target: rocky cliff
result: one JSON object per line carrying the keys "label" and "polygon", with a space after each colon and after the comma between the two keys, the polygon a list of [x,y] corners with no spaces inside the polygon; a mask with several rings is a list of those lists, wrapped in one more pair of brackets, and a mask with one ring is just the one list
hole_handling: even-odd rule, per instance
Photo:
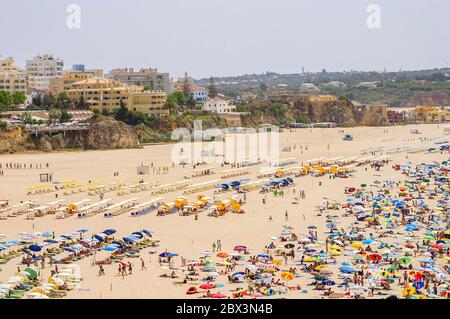
{"label": "rocky cliff", "polygon": [[10,153],[21,152],[34,149],[34,145],[28,141],[28,137],[26,133],[21,127],[17,126],[13,127],[0,130],[0,153]]}
{"label": "rocky cliff", "polygon": [[280,125],[286,125],[295,122],[334,122],[341,126],[354,126],[358,125],[373,126],[387,125],[387,108],[383,105],[356,106],[346,99],[306,99],[302,98],[291,102],[281,101],[260,101],[249,104],[248,109],[250,113],[242,118],[243,125],[250,126],[265,123]]}
{"label": "rocky cliff", "polygon": [[70,149],[87,149],[92,150],[134,148],[139,147],[138,137],[135,129],[123,123],[108,117],[103,117],[93,122],[92,122],[88,130],[82,131],[74,131],[52,135],[28,136],[24,129],[19,126],[1,131],[0,132],[0,153],[11,153],[35,150],[49,152],[57,150]]}

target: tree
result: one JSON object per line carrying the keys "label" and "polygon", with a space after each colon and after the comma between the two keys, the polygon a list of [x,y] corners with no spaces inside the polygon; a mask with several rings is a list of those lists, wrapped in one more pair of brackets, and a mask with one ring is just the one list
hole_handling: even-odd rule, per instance
{"label": "tree", "polygon": [[25,103],[27,98],[26,99],[26,95],[21,91],[17,91],[12,94],[12,104],[16,106],[21,105]]}
{"label": "tree", "polygon": [[123,105],[121,105],[119,109],[117,111],[115,115],[115,119],[124,122],[126,122],[128,114],[128,109]]}
{"label": "tree", "polygon": [[57,107],[66,109],[69,108],[71,103],[66,92],[64,91],[60,93],[59,94],[56,99],[56,103],[55,103]]}
{"label": "tree", "polygon": [[32,123],[33,119],[32,121],[32,116],[30,111],[26,111],[22,113],[20,117],[21,121],[25,124],[29,124]]}
{"label": "tree", "polygon": [[36,106],[37,107],[38,107],[42,106],[43,100],[42,101],[42,96],[39,94],[37,94],[32,97],[32,104]]}
{"label": "tree", "polygon": [[193,96],[191,95],[190,94],[186,103],[186,105],[190,108],[192,108],[196,106],[197,102]]}
{"label": "tree", "polygon": [[100,117],[101,113],[99,109],[93,109],[93,119],[98,119]]}
{"label": "tree", "polygon": [[215,85],[213,77],[211,77],[209,81],[208,92],[209,97],[213,98],[217,96],[218,92],[218,91]]}
{"label": "tree", "polygon": [[339,100],[342,101],[343,101],[348,104],[351,103],[349,98],[346,96],[339,96]]}
{"label": "tree", "polygon": [[65,109],[62,109],[61,111],[61,115],[59,121],[60,123],[64,123],[69,122],[71,121],[72,117],[69,112]]}
{"label": "tree", "polygon": [[58,123],[61,118],[62,113],[60,109],[52,108],[48,110],[48,123],[49,125],[53,125],[57,123]]}
{"label": "tree", "polygon": [[124,107],[126,107],[126,105],[122,98],[120,98],[119,104],[121,108]]}
{"label": "tree", "polygon": [[266,84],[264,83],[260,83],[258,93],[259,96],[264,97],[266,93],[268,88]]}
{"label": "tree", "polygon": [[268,88],[266,84],[265,83],[261,83],[260,86],[259,86],[262,92],[266,92]]}
{"label": "tree", "polygon": [[75,108],[78,109],[87,109],[88,107],[88,105],[83,96],[81,96],[77,101],[75,104]]}
{"label": "tree", "polygon": [[50,108],[54,106],[56,102],[56,101],[55,97],[51,94],[44,94],[42,100],[42,106],[47,107],[45,108]]}
{"label": "tree", "polygon": [[167,97],[166,101],[166,105],[170,108],[172,108],[176,106],[184,106],[188,104],[189,99],[191,95],[187,94],[185,94],[182,92],[174,92]]}
{"label": "tree", "polygon": [[13,102],[12,94],[6,91],[0,91],[0,110],[4,110],[10,108]]}
{"label": "tree", "polygon": [[185,72],[185,76],[183,80],[183,92],[185,95],[189,95],[190,94],[192,89],[191,86],[190,80],[187,72]]}

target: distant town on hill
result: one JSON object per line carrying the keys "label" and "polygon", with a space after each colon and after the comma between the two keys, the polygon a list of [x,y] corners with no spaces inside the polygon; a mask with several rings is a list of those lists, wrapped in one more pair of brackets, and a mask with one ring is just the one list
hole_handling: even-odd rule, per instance
{"label": "distant town on hill", "polygon": [[[312,94],[329,94],[337,96],[344,96],[349,99],[361,103],[383,103],[393,107],[398,106],[404,106],[411,107],[424,104],[437,105],[450,105],[450,68],[437,68],[426,70],[415,70],[392,72],[358,71],[329,72],[325,70],[313,73],[304,71],[300,73],[282,74],[274,72],[267,72],[260,74],[249,74],[214,78],[214,83],[221,92],[232,97],[256,98],[267,95],[307,93]],[[200,86],[207,86],[212,82],[210,77],[193,81]]]}
{"label": "distant town on hill", "polygon": [[182,77],[175,79],[168,73],[153,67],[130,68],[125,67],[109,70],[77,64],[69,68],[64,64],[64,60],[51,54],[41,54],[28,59],[24,69],[17,66],[13,58],[0,58],[0,153],[33,150],[49,151],[71,148],[96,149],[133,147],[141,143],[170,142],[173,129],[182,128],[192,129],[194,120],[201,120],[204,128],[235,128],[248,127],[257,128],[268,124],[286,128],[319,125],[344,127],[398,125],[413,123],[450,123],[450,68],[410,71],[386,72],[349,71],[345,72],[329,72],[325,69],[314,73],[303,70],[299,73],[283,74],[272,72],[235,76],[194,79],[186,72]]}

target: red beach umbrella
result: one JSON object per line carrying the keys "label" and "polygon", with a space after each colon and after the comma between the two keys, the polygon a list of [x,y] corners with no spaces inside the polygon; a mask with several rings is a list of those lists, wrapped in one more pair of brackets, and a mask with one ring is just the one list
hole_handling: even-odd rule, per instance
{"label": "red beach umbrella", "polygon": [[370,254],[369,257],[371,260],[376,262],[382,260],[382,256],[380,254],[374,253],[375,254]]}

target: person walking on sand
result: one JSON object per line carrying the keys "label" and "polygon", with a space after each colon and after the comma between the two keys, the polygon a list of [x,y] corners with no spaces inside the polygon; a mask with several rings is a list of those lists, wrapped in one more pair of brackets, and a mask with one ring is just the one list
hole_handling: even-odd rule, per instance
{"label": "person walking on sand", "polygon": [[273,220],[272,215],[270,215],[269,220],[269,222],[272,222]]}
{"label": "person walking on sand", "polygon": [[288,221],[288,210],[286,210],[285,213],[285,221]]}
{"label": "person walking on sand", "polygon": [[146,268],[144,260],[141,258],[140,257],[141,265],[141,270],[147,270],[147,268]]}
{"label": "person walking on sand", "polygon": [[105,272],[103,267],[100,263],[99,268],[99,276],[105,276]]}

